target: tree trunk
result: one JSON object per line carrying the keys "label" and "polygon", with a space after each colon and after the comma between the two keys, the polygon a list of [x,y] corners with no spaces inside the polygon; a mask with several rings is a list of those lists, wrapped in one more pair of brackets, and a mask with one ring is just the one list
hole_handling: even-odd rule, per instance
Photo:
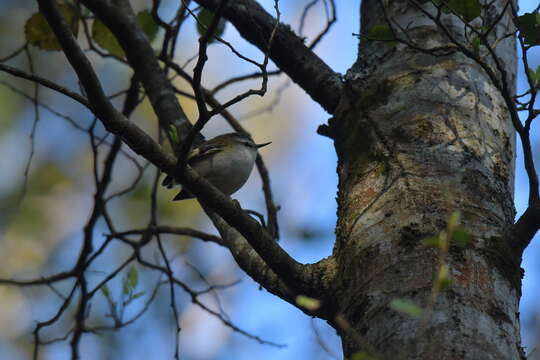
{"label": "tree trunk", "polygon": [[[513,194],[515,145],[513,128],[503,99],[481,67],[455,49],[434,55],[411,49],[401,43],[394,47],[387,43],[361,40],[358,60],[346,76],[347,90],[331,121],[338,158],[339,181],[337,239],[334,251],[341,276],[336,285],[336,306],[354,331],[341,333],[345,358],[367,349],[367,343],[384,359],[524,359],[519,333],[520,259],[513,258],[503,244],[504,231],[514,220]],[[425,246],[421,240],[438,234],[446,228],[449,214],[460,210],[463,223],[473,236],[467,247],[450,246],[447,263],[453,283],[448,290],[439,292],[432,304],[432,311],[424,310],[424,317],[418,318],[401,314],[388,307],[394,298],[411,301],[424,308],[429,308],[435,276],[441,266],[439,249]],[[388,16],[409,29],[409,35],[420,47],[431,48],[451,45],[448,39],[411,1],[389,1]],[[516,56],[514,39],[510,37],[497,45],[496,51],[507,73],[507,79],[513,90],[515,79]],[[373,26],[386,23],[378,0],[364,0],[362,6],[362,35]],[[443,21],[453,36],[463,41],[463,24],[454,17],[443,15]],[[498,37],[513,30],[510,16],[504,16],[492,33]],[[501,0],[493,5],[499,14],[505,2]]]}

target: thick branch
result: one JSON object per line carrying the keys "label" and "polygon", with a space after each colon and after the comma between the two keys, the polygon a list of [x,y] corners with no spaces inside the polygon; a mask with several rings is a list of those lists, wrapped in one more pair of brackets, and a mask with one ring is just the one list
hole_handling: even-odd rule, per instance
{"label": "thick branch", "polygon": [[540,199],[537,198],[527,209],[510,229],[510,231],[513,237],[511,245],[517,250],[520,256],[524,250],[528,245],[540,228]]}
{"label": "thick branch", "polygon": [[[339,101],[343,86],[339,74],[335,72],[304,44],[303,38],[298,37],[288,25],[280,24],[270,50],[270,57],[281,70],[288,74],[290,78],[302,88],[329,113],[333,113]],[[256,46],[262,51],[266,52],[270,36],[275,25],[276,20],[255,1],[251,0],[235,0],[225,7],[223,16],[232,23],[245,39]],[[201,5],[212,10],[216,10],[221,0],[195,0]]]}
{"label": "thick branch", "polygon": [[257,282],[270,292],[289,302],[294,302],[295,295],[266,264],[261,257],[257,255],[247,241],[234,229],[230,226],[220,217],[210,209],[204,208],[205,211],[215,225],[238,265]]}
{"label": "thick branch", "polygon": [[243,270],[266,289],[286,301],[299,308],[307,314],[311,316],[316,316],[325,319],[332,319],[335,314],[333,295],[328,293],[334,274],[332,268],[334,267],[333,258],[324,259],[305,268],[306,276],[312,277],[312,283],[313,289],[308,289],[308,294],[322,301],[319,308],[311,310],[298,306],[297,301],[298,290],[294,289],[290,289],[280,276],[273,272],[271,268],[267,266],[265,262],[253,249],[243,236],[213,211],[203,204],[203,208],[212,221],[226,243],[238,265]]}

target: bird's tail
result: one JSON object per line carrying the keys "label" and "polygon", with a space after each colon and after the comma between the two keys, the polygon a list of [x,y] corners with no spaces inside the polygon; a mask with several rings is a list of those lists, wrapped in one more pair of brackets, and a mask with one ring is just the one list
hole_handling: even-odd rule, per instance
{"label": "bird's tail", "polygon": [[174,178],[168,175],[167,175],[163,181],[162,181],[161,185],[169,189],[173,188],[174,186],[178,185]]}
{"label": "bird's tail", "polygon": [[163,181],[162,181],[161,185],[169,189],[171,189],[174,187],[180,187],[181,191],[173,198],[173,201],[195,198],[195,196],[191,193],[185,189],[182,189],[182,186],[172,177],[168,175],[167,175]]}
{"label": "bird's tail", "polygon": [[173,199],[173,201],[177,201],[181,200],[190,199],[194,198],[195,196],[185,189],[184,189],[178,193]]}

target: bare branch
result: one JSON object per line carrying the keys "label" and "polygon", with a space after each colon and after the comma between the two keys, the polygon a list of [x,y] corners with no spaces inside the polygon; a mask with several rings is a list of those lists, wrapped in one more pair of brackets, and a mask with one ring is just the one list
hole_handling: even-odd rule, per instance
{"label": "bare branch", "polygon": [[237,264],[251,277],[257,282],[266,288],[269,292],[273,293],[289,302],[294,304],[295,294],[275,273],[271,271],[261,257],[256,254],[251,248],[246,240],[235,230],[231,227],[219,216],[210,209],[206,207],[202,203],[203,208],[214,224],[227,244]]}
{"label": "bare branch", "polygon": [[[30,149],[27,161],[25,167],[23,175],[24,179],[21,191],[19,198],[19,204],[21,203],[26,195],[27,191],[30,170],[32,162],[35,152],[35,138],[40,117],[39,100],[39,83],[34,82],[33,85],[34,89],[32,99],[33,97],[33,101],[34,119],[29,137],[30,139]],[[31,76],[35,76],[34,62],[27,45],[25,51]]]}
{"label": "bare branch", "polygon": [[222,0],[213,18],[211,23],[203,36],[199,37],[199,43],[198,58],[194,70],[193,80],[191,84],[195,95],[199,117],[195,124],[186,136],[178,154],[178,173],[187,165],[187,157],[195,139],[206,123],[211,119],[212,115],[208,112],[202,89],[202,74],[207,58],[207,49],[209,41],[216,29],[221,19],[222,11],[228,0]]}
{"label": "bare branch", "polygon": [[89,130],[80,125],[71,117],[61,113],[52,107],[43,102],[39,101],[39,99],[34,99],[34,97],[15,87],[9,83],[0,80],[0,85],[4,86],[23,98],[28,100],[32,102],[36,102],[39,106],[56,116],[65,120],[77,130],[85,133]]}
{"label": "bare branch", "polygon": [[48,285],[52,283],[75,277],[74,272],[70,271],[68,272],[64,272],[53,275],[48,277],[44,277],[36,279],[26,280],[1,279],[0,280],[0,284],[5,285],[10,285],[26,287],[27,286],[44,285]]}
{"label": "bare branch", "polygon": [[211,309],[200,301],[199,296],[206,292],[199,292],[192,289],[186,284],[178,279],[171,273],[170,269],[162,266],[151,263],[142,258],[140,251],[140,248],[148,242],[150,238],[148,238],[139,242],[133,242],[121,237],[118,238],[132,247],[138,262],[143,266],[150,269],[155,270],[169,277],[169,281],[178,286],[190,296],[191,302],[199,307],[211,315],[217,318],[226,326],[230,328],[234,331],[243,335],[260,343],[278,347],[283,347],[284,345],[271,342],[251,334],[235,325],[224,315]]}
{"label": "bare branch", "polygon": [[9,61],[10,60],[16,57],[25,50],[26,47],[27,49],[27,42],[10,54],[0,58],[0,63]]}
{"label": "bare branch", "polygon": [[[280,23],[277,30],[275,40],[269,54],[271,58],[278,67],[286,73],[316,101],[328,112],[332,113],[336,107],[340,98],[343,86],[340,75],[336,73],[303,43],[303,39],[299,37],[287,26]],[[275,19],[269,14],[256,2],[252,0],[236,0],[224,8],[224,17],[231,22],[245,39],[256,46],[262,51],[266,51],[271,33],[276,23]],[[213,11],[219,6],[220,0],[196,0],[199,4]]]}
{"label": "bare branch", "polygon": [[[249,74],[233,77],[226,80],[216,86],[211,90],[211,94],[214,95],[221,90],[232,84],[243,81],[252,79],[256,79],[262,77],[264,73],[260,72],[255,72]],[[273,71],[268,71],[267,74],[269,76],[279,75],[283,72],[280,70],[275,70]]]}
{"label": "bare branch", "polygon": [[160,226],[151,227],[143,229],[135,229],[123,232],[111,234],[108,236],[115,237],[122,237],[132,235],[141,235],[145,233],[149,232],[154,235],[159,234],[170,234],[174,235],[187,236],[195,238],[202,240],[206,242],[213,242],[219,245],[224,246],[228,246],[220,237],[190,228],[185,228],[160,225],[158,225]]}
{"label": "bare branch", "polygon": [[3,71],[17,77],[23,78],[42,85],[65,95],[78,102],[86,107],[90,109],[90,104],[87,99],[82,96],[67,89],[57,84],[46,79],[40,77],[36,75],[30,74],[10,66],[4,64],[0,64],[0,71]]}

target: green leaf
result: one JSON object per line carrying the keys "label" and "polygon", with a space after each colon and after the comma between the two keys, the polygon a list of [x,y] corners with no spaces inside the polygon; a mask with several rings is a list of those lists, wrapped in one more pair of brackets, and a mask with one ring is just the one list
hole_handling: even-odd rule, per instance
{"label": "green leaf", "polygon": [[100,291],[102,292],[105,297],[110,298],[111,294],[109,289],[107,285],[108,284],[105,284],[100,287]]}
{"label": "green leaf", "polygon": [[439,283],[449,278],[449,268],[447,264],[444,264],[440,266],[437,276],[437,280]]}
{"label": "green leaf", "polygon": [[390,302],[389,307],[395,311],[413,317],[417,318],[421,316],[423,312],[423,309],[411,301],[404,299],[394,299]]}
{"label": "green leaf", "polygon": [[136,287],[138,283],[138,272],[135,266],[132,266],[129,271],[127,277],[128,286],[132,289],[136,288]]}
{"label": "green leaf", "polygon": [[464,226],[460,225],[454,230],[454,231],[452,235],[453,240],[456,242],[456,245],[462,248],[466,247],[469,243],[472,237],[471,233]]}
{"label": "green leaf", "polygon": [[122,293],[125,295],[129,294],[131,290],[128,282],[127,277],[125,277],[122,286]]}
{"label": "green leaf", "polygon": [[521,35],[523,37],[525,44],[532,46],[540,44],[540,25],[537,19],[539,16],[538,11],[533,13],[526,13],[518,17],[517,25]]}
{"label": "green leaf", "polygon": [[474,54],[478,56],[480,52],[480,49],[481,41],[479,36],[474,36],[471,42],[471,44]]}
{"label": "green leaf", "polygon": [[376,360],[376,358],[369,354],[370,353],[362,352],[357,352],[352,355],[351,360]]}
{"label": "green leaf", "polygon": [[159,29],[159,25],[155,22],[152,16],[148,10],[143,10],[136,15],[136,21],[143,31],[147,36],[150,42],[154,40],[157,34]]}
{"label": "green leaf", "polygon": [[[108,51],[112,55],[121,58],[125,57],[124,52],[113,33],[109,30],[107,26],[97,19],[95,19],[92,26],[92,38],[100,47]],[[154,40],[158,32],[159,28],[158,24],[154,20],[148,10],[143,10],[136,15],[136,21],[148,38],[151,43]]]}
{"label": "green leaf", "polygon": [[448,289],[452,286],[453,282],[452,278],[450,277],[449,268],[447,264],[443,264],[439,269],[439,271],[437,277],[437,281],[439,285],[439,289],[442,291],[446,291]]}
{"label": "green leaf", "polygon": [[397,42],[393,41],[395,39],[393,34],[389,26],[387,25],[376,25],[369,29],[367,36],[369,41],[383,41],[387,42],[391,45],[395,45],[396,43]]}
{"label": "green leaf", "polygon": [[308,310],[313,311],[319,309],[321,305],[321,301],[317,299],[302,295],[298,295],[295,300],[297,304],[298,305]]}
{"label": "green leaf", "polygon": [[441,279],[439,286],[440,284],[440,289],[441,291],[445,291],[451,288],[453,284],[453,279],[449,277],[442,280]]}
{"label": "green leaf", "polygon": [[528,73],[531,79],[533,87],[536,84],[538,79],[537,76],[536,72],[533,69],[529,68],[528,69]]}
{"label": "green leaf", "polygon": [[[199,12],[197,16],[198,19],[197,26],[198,33],[202,36],[205,34],[208,28],[211,24],[214,17],[214,13],[206,8],[202,8]],[[210,37],[208,41],[210,43],[214,42],[216,36],[220,37],[224,33],[226,21],[222,18],[219,22],[216,28],[214,33]]]}
{"label": "green leaf", "polygon": [[[26,22],[24,27],[25,37],[28,43],[43,50],[60,51],[62,48],[55,35],[44,16],[39,12],[33,14]],[[57,5],[59,12],[70,25],[72,31],[76,37],[78,33],[78,29],[79,19],[77,14],[73,7],[68,5]]]}
{"label": "green leaf", "polygon": [[108,51],[110,54],[120,58],[124,58],[124,52],[113,33],[99,20],[95,19],[92,26],[92,37],[95,42],[102,48]]}
{"label": "green leaf", "polygon": [[170,125],[168,133],[172,142],[171,146],[172,145],[174,147],[178,145],[179,145],[179,140],[177,130],[175,126],[174,125]]}
{"label": "green leaf", "polygon": [[481,7],[480,0],[448,0],[448,6],[457,14],[463,17],[465,21],[469,22],[473,20],[481,15]]}
{"label": "green leaf", "polygon": [[439,286],[440,291],[445,291],[449,289],[452,285],[453,284],[453,280],[450,275],[449,268],[448,264],[443,264],[439,269],[436,280]]}
{"label": "green leaf", "polygon": [[132,295],[132,298],[133,300],[138,298],[142,296],[146,293],[146,291],[142,291],[137,293],[136,293]]}
{"label": "green leaf", "polygon": [[449,233],[452,233],[455,229],[460,223],[460,221],[461,215],[459,211],[454,211],[450,216],[448,222],[447,228]]}
{"label": "green leaf", "polygon": [[437,236],[433,236],[435,237],[430,237],[422,240],[422,243],[427,246],[439,248],[441,243],[440,240],[441,239]]}
{"label": "green leaf", "polygon": [[491,28],[488,26],[476,25],[472,27],[474,27],[474,29],[475,29],[480,33],[484,33],[484,34]]}

